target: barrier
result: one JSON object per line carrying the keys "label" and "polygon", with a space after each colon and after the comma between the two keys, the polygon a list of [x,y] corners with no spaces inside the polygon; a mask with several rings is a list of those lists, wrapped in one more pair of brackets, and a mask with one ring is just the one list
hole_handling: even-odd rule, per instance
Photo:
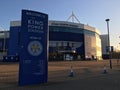
{"label": "barrier", "polygon": [[74,77],[74,72],[72,67],[71,65],[71,69],[70,72],[69,77]]}
{"label": "barrier", "polygon": [[9,55],[7,56],[3,56],[3,62],[18,62],[19,60],[19,56]]}
{"label": "barrier", "polygon": [[107,73],[107,69],[105,64],[103,70],[104,70],[103,73],[106,74]]}

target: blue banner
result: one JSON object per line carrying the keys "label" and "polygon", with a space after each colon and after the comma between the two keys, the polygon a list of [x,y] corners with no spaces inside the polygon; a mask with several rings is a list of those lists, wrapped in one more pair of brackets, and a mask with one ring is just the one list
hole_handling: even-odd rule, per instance
{"label": "blue banner", "polygon": [[48,78],[48,65],[47,61],[48,47],[47,45],[48,41],[48,15],[43,13],[38,12],[29,10],[22,10],[22,19],[21,23],[20,40],[20,57],[19,74],[19,85],[36,84],[40,83],[44,83],[47,82]]}

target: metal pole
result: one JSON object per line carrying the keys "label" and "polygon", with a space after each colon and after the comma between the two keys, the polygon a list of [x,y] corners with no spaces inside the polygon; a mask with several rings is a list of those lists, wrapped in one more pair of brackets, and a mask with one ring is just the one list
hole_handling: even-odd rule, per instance
{"label": "metal pole", "polygon": [[110,40],[109,29],[109,23],[110,19],[106,19],[107,24],[108,36],[108,40],[109,52],[109,57],[110,61],[109,59],[110,65],[110,69],[112,69],[112,65],[111,56],[111,49],[109,48],[111,48],[110,44]]}

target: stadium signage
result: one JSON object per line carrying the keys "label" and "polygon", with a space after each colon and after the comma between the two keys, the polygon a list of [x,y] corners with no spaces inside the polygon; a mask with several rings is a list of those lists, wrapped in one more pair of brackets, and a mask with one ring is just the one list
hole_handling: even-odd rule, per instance
{"label": "stadium signage", "polygon": [[22,85],[35,84],[47,82],[48,73],[47,56],[48,51],[47,51],[48,33],[48,15],[43,13],[38,12],[29,10],[22,10],[22,20],[21,24],[20,39],[20,56],[19,79],[19,85]]}

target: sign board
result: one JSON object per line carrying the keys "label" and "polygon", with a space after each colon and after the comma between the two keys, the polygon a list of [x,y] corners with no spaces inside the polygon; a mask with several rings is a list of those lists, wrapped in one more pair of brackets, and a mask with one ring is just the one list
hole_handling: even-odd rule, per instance
{"label": "sign board", "polygon": [[34,84],[44,83],[47,82],[48,78],[48,66],[47,62],[48,46],[47,47],[48,39],[48,15],[43,13],[38,12],[29,10],[22,10],[22,19],[21,23],[20,40],[20,57],[19,74],[19,85],[23,85]]}

